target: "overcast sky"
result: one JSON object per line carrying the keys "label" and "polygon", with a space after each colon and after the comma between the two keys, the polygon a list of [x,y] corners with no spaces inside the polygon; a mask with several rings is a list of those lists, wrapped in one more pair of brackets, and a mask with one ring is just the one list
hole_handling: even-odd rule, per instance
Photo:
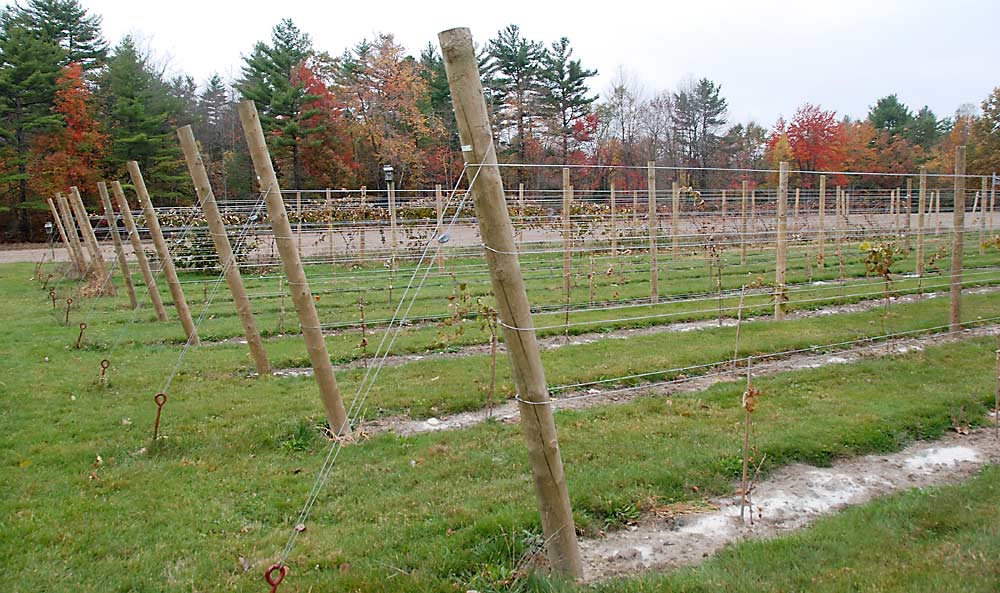
{"label": "overcast sky", "polygon": [[763,2],[732,0],[676,2],[555,2],[514,0],[456,3],[384,0],[378,2],[285,0],[277,2],[80,0],[85,7],[103,16],[105,34],[113,43],[129,32],[143,37],[160,56],[170,58],[173,69],[193,75],[200,83],[215,71],[231,79],[238,75],[242,55],[248,54],[256,40],[268,40],[273,25],[287,16],[312,37],[316,48],[337,55],[361,39],[382,32],[392,33],[415,55],[443,29],[468,26],[479,44],[508,24],[517,23],[528,38],[550,42],[567,35],[584,66],[600,70],[592,88],[603,93],[619,65],[634,73],[650,91],[675,88],[683,79],[706,77],[720,84],[730,106],[730,121],[753,119],[770,127],[779,115],[789,116],[806,100],[854,117],[862,117],[877,98],[894,92],[914,110],[927,103],[940,117],[950,115],[963,103],[979,104],[1000,81],[1000,4],[997,0],[905,1],[900,0]]}

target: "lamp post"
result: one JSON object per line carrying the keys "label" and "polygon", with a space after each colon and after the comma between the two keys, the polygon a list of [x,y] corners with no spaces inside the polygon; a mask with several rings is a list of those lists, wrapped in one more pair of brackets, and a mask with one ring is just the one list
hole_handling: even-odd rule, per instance
{"label": "lamp post", "polygon": [[390,264],[393,271],[397,270],[397,249],[398,245],[397,228],[397,217],[395,196],[394,171],[393,167],[387,164],[383,166],[384,178],[387,184],[388,202],[390,217],[391,257]]}

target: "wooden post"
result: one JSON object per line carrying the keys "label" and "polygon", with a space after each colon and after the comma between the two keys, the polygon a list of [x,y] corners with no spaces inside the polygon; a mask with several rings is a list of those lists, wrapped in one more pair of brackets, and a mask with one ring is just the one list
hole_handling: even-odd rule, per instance
{"label": "wooden post", "polygon": [[[467,172],[484,243],[492,248],[485,253],[490,273],[518,395],[522,429],[526,440],[539,507],[548,560],[553,569],[570,577],[581,577],[582,568],[573,517],[543,368],[513,238],[513,229],[505,206],[503,189],[480,80],[475,52],[468,29],[453,29],[439,34],[444,62],[454,104],[465,162],[475,167]],[[479,177],[473,182],[478,168]]]}
{"label": "wooden post", "polygon": [[325,204],[328,217],[327,234],[329,257],[332,272],[336,272],[335,259],[334,236],[334,220],[331,189],[326,187],[325,194]]}
{"label": "wooden post", "polygon": [[517,229],[519,242],[523,243],[524,239],[524,232],[526,225],[525,216],[524,187],[524,183],[519,183],[518,192],[518,197],[519,217]]}
{"label": "wooden post", "polygon": [[936,223],[935,232],[935,236],[939,236],[941,231],[942,222],[941,220],[940,203],[941,191],[936,189],[935,196],[935,217]]}
{"label": "wooden post", "polygon": [[901,234],[901,189],[897,188],[893,190],[895,198],[895,233],[897,237]]}
{"label": "wooden post", "polygon": [[181,286],[179,282],[170,252],[161,230],[156,213],[137,162],[128,160],[127,168],[138,198],[142,206],[146,222],[148,228],[160,261],[162,270],[189,343],[194,346],[200,344],[200,340]]}
{"label": "wooden post", "polygon": [[296,191],[296,202],[297,224],[297,228],[296,232],[297,238],[297,247],[301,255],[302,252],[302,225],[303,215],[301,197],[301,191]]}
{"label": "wooden post", "polygon": [[774,305],[774,320],[784,320],[784,304],[786,300],[787,239],[787,224],[788,176],[789,166],[787,162],[782,161],[779,166],[779,181],[776,210],[776,259]]}
{"label": "wooden post", "polygon": [[268,377],[271,373],[271,368],[243,282],[238,261],[235,256],[202,159],[190,125],[178,129],[178,136],[200,205],[204,213],[215,248],[234,302],[235,308],[244,330],[250,352],[259,377]]}
{"label": "wooden post", "polygon": [[124,222],[128,238],[132,246],[137,263],[146,286],[158,320],[167,321],[168,317],[147,258],[129,205],[121,185],[118,181],[113,181],[112,188]]}
{"label": "wooden post", "polygon": [[953,229],[951,262],[950,309],[950,331],[955,334],[962,329],[961,322],[962,277],[964,242],[965,186],[966,156],[966,146],[956,146],[955,161]]}
{"label": "wooden post", "polygon": [[633,232],[638,226],[638,190],[633,190],[632,213],[632,224]]}
{"label": "wooden post", "polygon": [[[443,219],[444,215],[443,206],[443,197],[441,184],[435,184],[435,197],[436,215],[437,221],[436,226],[439,233],[443,231]],[[439,272],[444,272],[444,249],[438,249],[437,262]]]}
{"label": "wooden post", "polygon": [[609,186],[610,192],[609,200],[610,204],[611,230],[611,257],[614,258],[617,253],[617,224],[616,205],[615,184],[612,179]]}
{"label": "wooden post", "polygon": [[916,273],[918,277],[922,277],[924,272],[924,231],[926,200],[927,183],[926,166],[920,166],[919,171],[918,204],[916,240]]}
{"label": "wooden post", "polygon": [[68,200],[60,193],[56,193],[56,202],[63,219],[63,223],[71,244],[75,253],[76,259],[80,262],[82,267],[81,272],[84,277],[92,272],[92,265],[84,250],[80,241],[80,235],[71,209]]}
{"label": "wooden post", "polygon": [[563,261],[563,283],[564,295],[568,306],[570,299],[571,283],[571,255],[570,251],[571,231],[572,190],[570,184],[570,173],[569,168],[562,168],[562,184],[563,196],[561,217],[562,227]]}
{"label": "wooden post", "polygon": [[395,185],[394,181],[388,181],[388,202],[390,218],[391,257],[391,269],[394,271],[398,269],[397,255],[398,245],[397,214],[395,189]]}
{"label": "wooden post", "polygon": [[911,244],[912,222],[911,216],[912,212],[912,178],[907,178],[906,183],[905,217],[904,232],[904,248],[906,252],[910,252]]}
{"label": "wooden post", "polygon": [[747,261],[747,254],[746,239],[748,227],[747,220],[748,181],[744,180],[742,183],[742,196],[741,201],[740,236],[741,265],[746,265]]}
{"label": "wooden post", "polygon": [[984,255],[985,251],[985,246],[984,244],[986,228],[986,218],[985,214],[986,210],[987,190],[987,179],[985,176],[981,178],[981,183],[979,217],[979,235],[978,239],[979,251],[979,255]]}
{"label": "wooden post", "polygon": [[[991,235],[995,235],[995,222],[994,218],[995,206],[995,200],[996,186],[991,183],[990,186],[989,218],[989,227]],[[997,414],[1000,416],[1000,413]]]}
{"label": "wooden post", "polygon": [[825,268],[825,220],[826,198],[826,175],[819,175],[819,182],[818,213],[818,243],[817,262],[820,269]]}
{"label": "wooden post", "polygon": [[359,240],[359,262],[362,266],[365,264],[366,256],[366,237],[367,227],[366,223],[367,219],[366,202],[366,186],[360,188],[361,228]]}
{"label": "wooden post", "polygon": [[721,214],[724,220],[727,214],[727,190],[723,189],[721,192]]}
{"label": "wooden post", "polygon": [[796,224],[798,224],[800,213],[800,188],[795,188],[794,209],[794,219]]}
{"label": "wooden post", "polygon": [[135,310],[138,306],[137,297],[118,228],[114,209],[110,199],[109,193],[105,182],[101,181],[97,184],[103,208],[116,254],[119,269],[120,269],[129,299],[131,309]]}
{"label": "wooden post", "polygon": [[52,198],[47,198],[48,203],[53,217],[54,223],[59,232],[62,241],[67,251],[68,262],[71,269],[71,275],[82,275],[84,272],[84,268],[80,261],[78,260],[74,249],[70,242],[64,226],[63,221]]}
{"label": "wooden post", "polygon": [[655,161],[649,160],[647,164],[648,224],[650,255],[650,302],[654,304],[658,303],[658,272],[657,249],[658,220],[657,215],[656,194]]}
{"label": "wooden post", "polygon": [[101,252],[91,223],[78,188],[74,185],[70,190],[70,202],[76,214],[77,220],[84,242],[87,246],[90,255],[93,271],[99,280],[99,293],[109,295],[115,293],[106,263]]}
{"label": "wooden post", "polygon": [[671,225],[672,247],[672,257],[676,259],[678,254],[680,205],[680,185],[675,181],[672,185]]}
{"label": "wooden post", "polygon": [[300,255],[291,238],[291,229],[277,180],[266,144],[256,107],[252,101],[244,100],[237,107],[261,190],[266,192],[266,204],[270,221],[304,339],[327,415],[330,431],[336,435],[348,435],[351,431],[349,420],[334,373],[313,298],[301,261]]}

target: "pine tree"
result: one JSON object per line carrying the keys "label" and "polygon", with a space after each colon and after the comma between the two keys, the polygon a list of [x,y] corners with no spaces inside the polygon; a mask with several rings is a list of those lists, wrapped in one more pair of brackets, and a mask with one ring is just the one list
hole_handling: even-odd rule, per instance
{"label": "pine tree", "polygon": [[237,86],[244,97],[255,102],[274,154],[279,176],[282,172],[281,161],[290,161],[291,183],[294,188],[302,188],[304,183],[301,150],[310,137],[322,131],[322,127],[311,127],[305,123],[319,114],[316,109],[308,107],[320,98],[308,93],[303,82],[296,79],[297,70],[313,54],[311,38],[295,26],[291,19],[283,19],[272,30],[271,46],[258,41],[250,55],[244,58],[243,77]]}
{"label": "pine tree", "polygon": [[24,15],[38,32],[40,37],[65,49],[65,63],[78,62],[86,73],[99,69],[107,62],[108,44],[101,31],[102,16],[89,13],[77,0],[29,0],[27,6],[22,9]]}
{"label": "pine tree", "polygon": [[543,91],[540,101],[545,112],[553,117],[554,124],[549,132],[561,142],[563,163],[567,161],[570,140],[573,125],[590,113],[590,106],[598,99],[596,95],[588,96],[587,79],[597,75],[597,70],[583,69],[580,60],[572,60],[572,50],[568,39],[564,37],[553,43],[550,49],[544,53],[542,60],[541,80]]}
{"label": "pine tree", "polygon": [[154,198],[167,204],[191,199],[190,180],[187,175],[177,138],[173,129],[182,115],[179,100],[170,96],[169,84],[162,81],[151,69],[131,37],[125,37],[115,49],[101,80],[101,88],[105,101],[105,117],[110,123],[111,147],[109,153],[110,165],[119,176],[124,176],[124,164],[131,159],[137,161]]}
{"label": "pine tree", "polygon": [[[710,158],[720,145],[721,139],[718,133],[726,122],[727,102],[721,95],[721,87],[705,78],[674,94],[673,124],[677,140],[689,166],[704,168],[708,166]],[[695,176],[699,184],[703,184],[706,178],[705,171],[697,171]]]}
{"label": "pine tree", "polygon": [[22,23],[11,10],[0,13],[0,184],[10,206],[16,210],[16,235],[22,240],[30,237],[29,211],[29,164],[31,143],[34,137],[58,126],[61,122],[60,116],[49,111],[56,93],[56,83],[64,53],[59,47],[42,39]]}
{"label": "pine tree", "polygon": [[494,113],[499,119],[496,126],[502,135],[504,131],[512,127],[514,133],[509,142],[522,163],[527,161],[526,145],[530,138],[538,103],[542,90],[542,61],[545,52],[541,42],[530,41],[522,37],[518,26],[510,25],[497,33],[497,37],[489,41],[486,48],[489,58],[486,64],[488,90],[494,105]]}
{"label": "pine tree", "polygon": [[891,94],[878,100],[874,106],[869,109],[868,120],[878,129],[887,131],[891,137],[905,132],[911,123],[913,116],[908,107],[899,101],[896,94]]}

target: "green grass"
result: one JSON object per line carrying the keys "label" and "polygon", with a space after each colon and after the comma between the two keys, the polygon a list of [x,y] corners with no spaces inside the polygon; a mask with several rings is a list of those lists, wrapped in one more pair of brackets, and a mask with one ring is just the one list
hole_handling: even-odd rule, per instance
{"label": "green grass", "polygon": [[[167,438],[147,450],[155,408],[151,398],[176,361],[177,345],[126,343],[107,387],[94,385],[102,350],[72,350],[75,331],[55,323],[36,286],[25,281],[31,266],[1,266],[0,316],[0,462],[6,481],[0,492],[0,551],[15,591],[261,591],[261,573],[281,548],[326,451],[314,428],[322,418],[311,379],[257,381],[240,374],[249,367],[243,348],[203,348],[189,356],[170,391],[161,429]],[[538,537],[539,527],[521,434],[517,426],[489,422],[466,431],[401,438],[386,433],[345,450],[290,560],[293,572],[281,590],[462,591],[467,584],[492,589]],[[993,340],[977,339],[898,357],[783,374],[756,381],[764,393],[756,419],[759,449],[767,455],[766,471],[793,461],[825,464],[839,456],[896,449],[911,439],[941,436],[961,405],[972,419],[981,418],[992,395]],[[671,399],[640,399],[629,404],[556,414],[578,526],[590,534],[652,503],[684,501],[731,492],[738,465],[741,384],[720,384],[702,393]],[[545,355],[551,383],[616,372],[622,368],[709,358],[731,347],[733,337],[720,329],[682,336],[659,336],[616,349],[612,342],[559,349]],[[483,360],[426,361],[386,370],[370,406],[431,412],[433,405],[456,409],[481,401],[472,381]],[[744,327],[747,349],[760,351],[879,330],[876,314]],[[938,324],[944,299],[899,307],[891,329]],[[996,314],[988,295],[967,299],[969,318]],[[441,388],[430,378],[442,367],[465,376]],[[710,590],[717,581],[694,572],[684,582]],[[244,574],[239,556],[253,564]],[[976,554],[989,551],[969,542]],[[352,374],[340,374],[349,388]]]}

